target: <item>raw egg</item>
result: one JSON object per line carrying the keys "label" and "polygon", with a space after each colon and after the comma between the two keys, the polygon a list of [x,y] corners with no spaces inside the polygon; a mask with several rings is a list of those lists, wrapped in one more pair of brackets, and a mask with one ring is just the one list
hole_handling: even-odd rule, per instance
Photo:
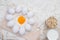
{"label": "raw egg", "polygon": [[27,19],[23,16],[19,16],[18,19],[18,23],[22,25],[23,23],[24,25],[24,23],[26,20]]}

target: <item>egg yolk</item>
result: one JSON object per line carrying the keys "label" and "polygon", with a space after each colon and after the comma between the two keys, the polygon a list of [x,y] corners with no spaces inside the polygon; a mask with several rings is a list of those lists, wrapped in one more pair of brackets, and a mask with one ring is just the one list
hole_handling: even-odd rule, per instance
{"label": "egg yolk", "polygon": [[24,16],[20,16],[18,19],[19,24],[21,24],[22,25],[26,20]]}

